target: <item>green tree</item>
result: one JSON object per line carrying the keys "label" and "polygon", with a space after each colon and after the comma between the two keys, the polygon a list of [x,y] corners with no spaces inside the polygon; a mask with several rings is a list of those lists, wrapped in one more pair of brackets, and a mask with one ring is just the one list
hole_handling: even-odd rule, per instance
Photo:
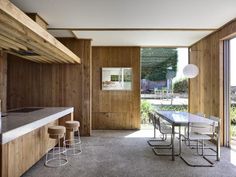
{"label": "green tree", "polygon": [[142,48],[141,51],[141,61],[142,67],[141,78],[143,79],[147,79],[153,81],[157,81],[166,80],[166,75],[167,77],[168,72],[170,72],[174,73],[173,78],[176,74],[177,66],[177,57],[178,59],[177,51],[176,49],[168,48]]}
{"label": "green tree", "polygon": [[173,88],[173,92],[176,93],[187,93],[188,91],[188,80],[187,79],[183,79],[183,80],[176,81],[174,84]]}

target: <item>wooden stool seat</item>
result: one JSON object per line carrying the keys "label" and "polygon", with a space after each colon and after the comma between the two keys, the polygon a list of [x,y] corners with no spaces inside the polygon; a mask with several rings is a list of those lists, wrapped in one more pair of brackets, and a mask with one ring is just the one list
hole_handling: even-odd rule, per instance
{"label": "wooden stool seat", "polygon": [[63,137],[66,131],[66,128],[63,126],[50,126],[52,127],[48,127],[48,131],[49,137],[55,139]]}
{"label": "wooden stool seat", "polygon": [[74,131],[77,131],[80,126],[80,125],[79,121],[66,121],[65,124],[66,129]]}

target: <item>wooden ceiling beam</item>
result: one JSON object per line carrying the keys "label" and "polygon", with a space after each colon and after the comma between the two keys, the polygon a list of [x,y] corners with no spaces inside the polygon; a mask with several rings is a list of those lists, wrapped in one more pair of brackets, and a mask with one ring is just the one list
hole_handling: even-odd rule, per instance
{"label": "wooden ceiling beam", "polygon": [[17,50],[21,50],[19,48],[14,45],[9,44],[9,43],[4,41],[0,39],[0,44],[9,48],[9,49],[13,49],[19,51]]}
{"label": "wooden ceiling beam", "polygon": [[[45,30],[41,27],[23,12],[8,0],[0,0],[0,17],[1,27],[4,26],[8,27],[8,30],[14,30],[10,32],[10,35],[13,35],[17,40],[19,39],[24,42],[30,44],[27,47],[31,49],[34,48],[33,51],[37,54],[39,49],[42,52],[46,50],[48,51],[46,55],[45,54],[46,58],[49,52],[52,56],[61,62],[66,63],[80,63],[80,58],[71,51]],[[28,47],[32,45],[34,47]],[[14,32],[18,33],[19,34],[15,34]],[[22,44],[21,42],[18,43]],[[44,50],[41,49],[44,48]]]}
{"label": "wooden ceiling beam", "polygon": [[28,50],[27,47],[26,47],[23,45],[19,43],[15,42],[8,38],[4,36],[0,35],[0,40],[4,41],[19,48],[23,50]]}
{"label": "wooden ceiling beam", "polygon": [[0,43],[0,47],[6,50],[10,50],[10,48],[9,47],[4,45],[5,44]]}
{"label": "wooden ceiling beam", "polygon": [[40,16],[36,13],[26,13],[27,17],[28,16],[34,21],[38,24],[44,29],[47,30],[48,23]]}
{"label": "wooden ceiling beam", "polygon": [[18,51],[20,50],[20,48],[14,45],[12,45],[12,44],[1,39],[0,40],[0,44],[6,46],[10,49]]}
{"label": "wooden ceiling beam", "polygon": [[23,58],[29,60],[33,62],[40,63],[38,60],[33,59],[26,56],[23,56],[18,54],[14,52],[9,50],[10,51],[4,51],[6,52],[13,55]]}
{"label": "wooden ceiling beam", "polygon": [[[59,59],[58,59],[49,51],[46,48],[42,47],[35,47],[27,42],[25,38],[22,38],[22,35],[16,31],[12,30],[5,26],[7,25],[0,25],[0,34],[6,37],[6,36],[14,42],[19,42],[21,44],[34,51],[38,51],[36,53],[43,56],[47,57],[48,59],[58,63],[69,63],[65,60],[61,58]],[[10,34],[14,32],[15,32],[15,36],[12,35]]]}
{"label": "wooden ceiling beam", "polygon": [[51,50],[52,49],[47,47],[47,43],[44,43],[41,38],[37,38],[37,35],[28,31],[28,33],[25,29],[25,27],[15,22],[13,19],[9,20],[8,21],[8,17],[5,14],[0,12],[0,21],[2,24],[0,27],[0,29],[3,29],[4,31],[3,35],[8,34],[9,37],[12,36],[16,38],[16,41],[22,40],[24,41],[24,45],[27,45],[32,48],[33,47],[35,47],[35,53],[36,53],[41,50],[42,50],[46,53],[50,53],[53,56],[59,60],[61,60],[66,63],[70,63],[69,59],[63,55],[61,55],[61,54]]}
{"label": "wooden ceiling beam", "polygon": [[[6,50],[7,48],[8,50],[13,49],[19,51],[19,48],[16,47],[22,46],[19,43],[15,42],[14,41],[10,39],[5,37],[5,36],[0,35],[0,45],[4,46]],[[57,61],[55,61],[51,59],[51,60],[46,57],[38,55],[34,56],[26,56],[20,55],[20,54],[13,51],[11,51],[7,52],[18,56],[19,56],[23,58],[28,59],[32,61],[35,61],[32,59],[38,60],[36,61],[41,61],[45,63],[60,63]],[[5,41],[1,40],[4,39]],[[28,50],[27,47],[26,49]],[[7,41],[9,42],[6,42]]]}
{"label": "wooden ceiling beam", "polygon": [[28,58],[31,58],[37,60],[41,62],[48,63],[54,63],[51,61],[46,60],[41,56],[28,56]]}

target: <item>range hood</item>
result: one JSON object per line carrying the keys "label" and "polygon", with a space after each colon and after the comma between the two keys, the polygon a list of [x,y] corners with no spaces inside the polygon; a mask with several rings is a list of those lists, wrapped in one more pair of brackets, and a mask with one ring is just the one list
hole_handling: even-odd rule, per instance
{"label": "range hood", "polygon": [[0,50],[3,50],[7,52],[35,62],[42,63],[80,63],[80,58],[71,51],[44,29],[8,0],[0,0]]}

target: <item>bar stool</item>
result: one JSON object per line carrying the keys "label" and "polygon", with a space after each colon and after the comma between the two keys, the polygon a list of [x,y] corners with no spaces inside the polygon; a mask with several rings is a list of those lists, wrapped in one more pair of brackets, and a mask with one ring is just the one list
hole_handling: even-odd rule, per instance
{"label": "bar stool", "polygon": [[[66,140],[64,142],[64,146],[66,147],[67,151],[67,155],[77,155],[81,153],[82,152],[80,136],[79,129],[80,125],[79,121],[67,121],[65,122],[66,132]],[[77,136],[75,136],[75,133],[77,133]]]}
{"label": "bar stool", "polygon": [[64,126],[52,126],[48,128],[48,133],[50,138],[53,139],[57,139],[58,141],[58,146],[56,147],[54,147],[48,151],[46,155],[46,159],[45,166],[50,167],[57,167],[62,166],[68,163],[66,151],[66,148],[63,146],[62,148],[60,141],[62,137],[64,141],[65,139],[65,134],[66,130]]}

